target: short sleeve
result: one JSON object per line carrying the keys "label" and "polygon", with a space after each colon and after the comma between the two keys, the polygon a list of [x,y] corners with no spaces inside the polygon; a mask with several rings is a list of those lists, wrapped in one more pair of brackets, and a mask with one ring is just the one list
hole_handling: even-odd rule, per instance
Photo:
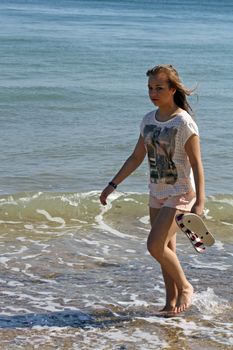
{"label": "short sleeve", "polygon": [[144,129],[146,125],[150,123],[150,124],[154,124],[154,119],[155,111],[152,111],[148,113],[144,116],[140,125],[140,132],[143,137],[144,137]]}
{"label": "short sleeve", "polygon": [[140,132],[142,137],[144,137],[144,133],[145,123],[145,116],[141,122],[140,127]]}
{"label": "short sleeve", "polygon": [[197,124],[192,120],[193,121],[188,121],[184,124],[183,129],[182,140],[183,146],[185,145],[188,140],[192,135],[196,135],[199,136],[199,132]]}

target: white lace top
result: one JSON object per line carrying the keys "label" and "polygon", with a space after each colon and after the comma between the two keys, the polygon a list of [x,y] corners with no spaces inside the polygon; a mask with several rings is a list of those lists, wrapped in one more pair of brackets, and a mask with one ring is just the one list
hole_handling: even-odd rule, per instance
{"label": "white lace top", "polygon": [[159,198],[159,199],[182,194],[189,192],[191,189],[195,189],[192,170],[185,149],[185,144],[190,137],[194,134],[199,136],[198,128],[192,117],[185,111],[183,111],[175,116],[171,119],[165,122],[158,121],[156,118],[156,111],[152,111],[145,115],[141,124],[141,133],[144,139],[146,149],[147,149],[150,178],[149,188],[151,194]]}

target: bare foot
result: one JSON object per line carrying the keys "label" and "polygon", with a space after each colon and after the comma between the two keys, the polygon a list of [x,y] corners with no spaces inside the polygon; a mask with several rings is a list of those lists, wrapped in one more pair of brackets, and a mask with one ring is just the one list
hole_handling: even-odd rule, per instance
{"label": "bare foot", "polygon": [[183,312],[189,308],[191,306],[192,302],[193,288],[191,284],[190,283],[187,287],[183,288],[178,298],[178,301],[174,311],[175,313],[179,313]]}
{"label": "bare foot", "polygon": [[162,309],[158,311],[162,313],[165,312],[174,312],[176,307],[175,305],[165,305],[163,309]]}

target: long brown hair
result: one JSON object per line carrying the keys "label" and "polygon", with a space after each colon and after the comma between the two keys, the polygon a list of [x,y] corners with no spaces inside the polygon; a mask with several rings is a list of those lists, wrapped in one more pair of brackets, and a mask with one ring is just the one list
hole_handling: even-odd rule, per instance
{"label": "long brown hair", "polygon": [[176,89],[176,91],[174,95],[174,101],[177,106],[187,111],[191,113],[192,109],[190,105],[187,100],[187,96],[190,96],[195,89],[187,89],[181,81],[178,73],[176,69],[171,65],[158,65],[148,70],[146,74],[148,77],[153,76],[161,72],[165,73],[167,76],[169,86]]}

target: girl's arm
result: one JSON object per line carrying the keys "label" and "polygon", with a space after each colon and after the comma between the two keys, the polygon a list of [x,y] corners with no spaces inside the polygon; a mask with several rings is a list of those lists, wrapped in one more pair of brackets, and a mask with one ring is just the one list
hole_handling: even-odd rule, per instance
{"label": "girl's arm", "polygon": [[185,145],[185,149],[188,156],[193,171],[196,190],[196,201],[191,210],[191,212],[196,213],[194,214],[202,215],[203,214],[205,198],[205,185],[204,172],[201,158],[200,141],[198,136],[196,135],[192,135],[188,140]]}
{"label": "girl's arm", "polygon": [[[143,137],[140,135],[137,143],[133,152],[132,153],[112,180],[112,182],[116,185],[120,184],[123,180],[127,178],[131,173],[137,169],[144,159],[146,154],[146,151]],[[100,196],[100,201],[103,205],[107,205],[106,200],[109,195],[110,194],[114,191],[114,187],[110,185],[108,185],[103,191]]]}

